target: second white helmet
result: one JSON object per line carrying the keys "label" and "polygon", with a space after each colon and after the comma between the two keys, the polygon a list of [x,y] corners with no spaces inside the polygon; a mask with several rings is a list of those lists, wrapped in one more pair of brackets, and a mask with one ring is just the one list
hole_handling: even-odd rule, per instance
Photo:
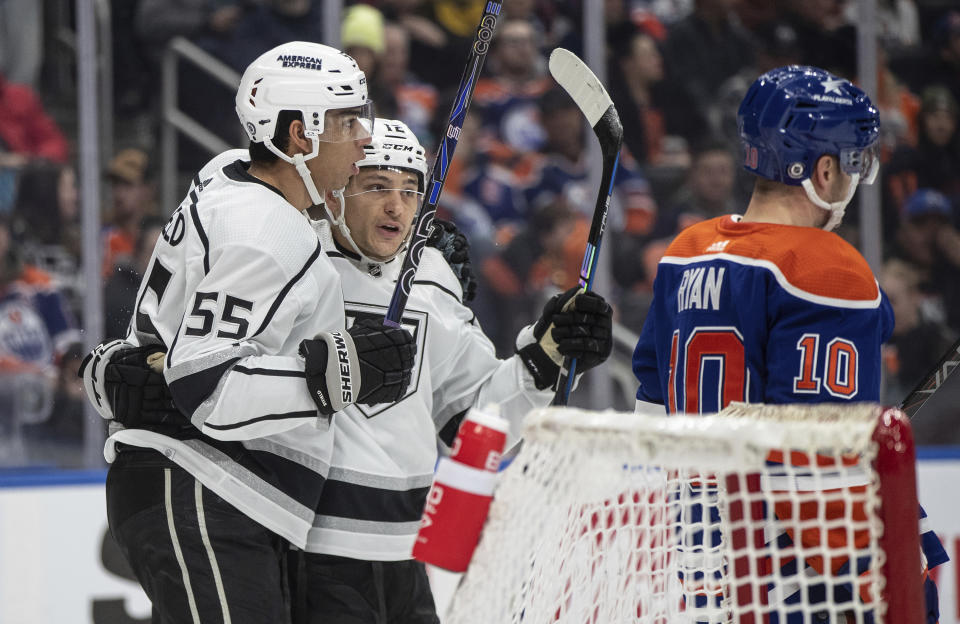
{"label": "second white helmet", "polygon": [[[424,149],[415,135],[403,121],[378,118],[374,122],[371,142],[364,146],[365,158],[356,164],[361,169],[374,167],[416,172],[418,176],[420,194],[425,192],[428,167]],[[342,209],[339,216],[335,215],[328,204],[324,205],[328,218],[341,233],[355,253],[369,266],[394,258],[402,252],[412,232],[408,232],[405,241],[389,259],[377,261],[367,257],[355,242],[346,221],[343,189],[333,193]]]}
{"label": "second white helmet", "polygon": [[374,123],[371,143],[364,146],[365,158],[357,163],[358,168],[371,167],[383,167],[414,171],[419,174],[420,184],[420,192],[424,192],[428,170],[424,149],[408,126],[403,121],[377,118]]}

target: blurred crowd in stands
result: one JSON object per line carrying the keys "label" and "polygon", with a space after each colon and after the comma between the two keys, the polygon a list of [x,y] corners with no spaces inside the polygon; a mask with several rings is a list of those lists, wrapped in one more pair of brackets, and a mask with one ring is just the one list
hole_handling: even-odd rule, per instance
{"label": "blurred crowd in stands", "polygon": [[[0,10],[0,463],[70,464],[83,429],[83,397],[74,374],[82,356],[79,327],[104,338],[123,336],[152,246],[173,206],[158,206],[156,185],[160,121],[160,60],[169,41],[182,36],[238,72],[263,51],[289,39],[323,41],[322,0],[113,0],[110,4],[115,130],[103,166],[102,282],[85,284],[79,269],[82,251],[78,205],[75,58],[64,52],[64,33],[73,30],[72,1],[4,0]],[[743,211],[752,181],[740,166],[735,116],[739,99],[756,76],[773,67],[795,63],[816,65],[856,81],[856,0],[605,0],[606,84],[624,122],[625,142],[604,243],[610,278],[605,296],[616,305],[616,320],[635,333],[642,327],[658,260],[673,235],[698,220]],[[545,66],[550,51],[558,45],[582,54],[583,0],[507,0],[442,196],[440,216],[454,221],[470,238],[473,262],[481,283],[473,308],[502,355],[511,353],[519,322],[534,317],[546,298],[576,282],[596,193],[588,152],[593,137],[571,99],[553,83]],[[952,0],[877,0],[878,105],[882,115],[882,197],[883,263],[876,272],[896,311],[897,325],[886,351],[886,403],[897,404],[960,333],[960,10]],[[443,131],[484,0],[345,0],[340,44],[366,71],[378,116],[403,119],[431,149]],[[178,107],[231,145],[241,146],[232,93],[201,68],[180,64]],[[86,328],[81,317],[84,292],[103,287],[106,325]],[[181,137],[178,153],[179,173],[187,178],[212,155]],[[858,244],[858,210],[852,208],[838,234]]]}

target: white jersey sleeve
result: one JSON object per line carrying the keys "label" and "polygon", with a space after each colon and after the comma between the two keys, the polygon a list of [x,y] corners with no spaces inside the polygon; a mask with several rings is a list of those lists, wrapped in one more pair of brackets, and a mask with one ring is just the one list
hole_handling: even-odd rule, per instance
{"label": "white jersey sleeve", "polygon": [[247,174],[244,163],[234,162],[218,169],[208,165],[199,175],[186,198],[164,228],[138,296],[133,331],[139,342],[162,343],[167,349],[165,375],[177,405],[202,433],[221,440],[247,440],[278,433],[317,419],[317,411],[305,384],[302,362],[296,353],[299,342],[320,332],[344,328],[343,302],[339,279],[306,218],[283,198],[280,192]]}
{"label": "white jersey sleeve", "polygon": [[[498,359],[493,344],[483,331],[473,312],[459,301],[460,284],[440,253],[432,248],[424,249],[423,260],[415,282],[435,282],[439,287],[435,295],[436,303],[443,310],[434,317],[431,340],[438,348],[431,366],[433,381],[433,416],[439,431],[454,417],[473,407],[481,407],[489,403],[498,403],[501,413],[510,423],[509,445],[518,439],[522,430],[522,419],[531,409],[548,405],[553,395],[551,390],[537,390],[534,380],[518,355],[505,359]],[[442,295],[444,290],[457,296]]]}

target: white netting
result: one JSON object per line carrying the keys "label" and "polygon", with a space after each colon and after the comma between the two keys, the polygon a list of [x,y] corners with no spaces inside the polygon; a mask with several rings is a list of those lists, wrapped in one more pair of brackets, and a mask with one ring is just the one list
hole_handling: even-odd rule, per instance
{"label": "white netting", "polygon": [[559,622],[582,624],[716,622],[883,622],[882,588],[878,478],[872,466],[877,445],[870,440],[880,412],[876,405],[856,406],[732,406],[719,415],[656,417],[560,408],[535,411],[528,418],[524,447],[512,465],[502,474],[481,542],[443,623],[447,624],[512,623],[535,624]]}

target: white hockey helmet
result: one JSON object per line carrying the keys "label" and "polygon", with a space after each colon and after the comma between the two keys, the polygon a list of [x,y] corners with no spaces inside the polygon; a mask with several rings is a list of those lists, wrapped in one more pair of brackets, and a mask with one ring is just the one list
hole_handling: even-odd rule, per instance
{"label": "white hockey helmet", "polygon": [[425,150],[408,126],[403,121],[384,119],[375,119],[371,143],[364,146],[365,158],[357,163],[358,168],[372,167],[391,168],[403,170],[410,170],[419,174],[420,184],[420,192],[424,192],[428,168],[425,156]]}
{"label": "white hockey helmet", "polygon": [[[415,172],[418,176],[418,184],[421,197],[425,190],[428,168],[424,149],[414,134],[403,121],[378,118],[374,122],[371,142],[364,146],[365,158],[356,164],[361,170],[372,167]],[[342,208],[338,218],[325,203],[325,209],[332,224],[336,226],[355,252],[360,256],[363,261],[372,264],[379,262],[369,258],[362,252],[354,241],[349,228],[346,223],[344,197],[342,191],[334,192]],[[404,249],[412,230],[403,243],[388,260],[397,256]]]}
{"label": "white hockey helmet", "polygon": [[[296,41],[280,45],[264,53],[250,64],[242,75],[235,101],[237,114],[249,139],[256,143],[262,143],[279,158],[296,166],[315,204],[322,203],[322,196],[317,190],[303,162],[318,155],[320,141],[342,141],[357,140],[369,137],[373,119],[373,105],[368,97],[366,77],[352,57],[334,48],[311,42]],[[305,136],[312,140],[313,148],[311,155],[290,157],[274,146],[273,139],[279,114],[284,110],[299,111],[303,118]],[[342,127],[331,127],[329,111],[357,108],[354,118],[361,121]]]}

